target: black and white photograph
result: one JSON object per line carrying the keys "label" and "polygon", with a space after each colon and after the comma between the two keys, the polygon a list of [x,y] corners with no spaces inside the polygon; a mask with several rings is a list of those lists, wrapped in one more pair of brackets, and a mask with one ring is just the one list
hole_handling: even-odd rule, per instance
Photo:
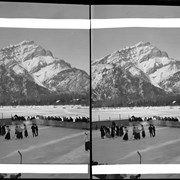
{"label": "black and white photograph", "polygon": [[[177,27],[179,21],[177,21],[176,27],[172,27],[166,23],[166,27],[160,27],[156,22],[156,18],[180,18],[179,11],[180,7],[160,6],[131,6],[125,5],[113,6],[93,6],[93,19],[95,23],[97,18],[99,23],[99,28],[92,29],[92,59],[91,63],[92,79],[92,156],[92,165],[112,165],[117,164],[121,165],[136,164],[180,164],[180,158],[179,148],[180,144],[180,84],[180,53],[179,49],[180,45],[180,28]],[[137,179],[141,177],[155,178],[155,174],[143,175],[138,173],[131,179]],[[180,174],[165,174],[156,178],[169,178],[167,177],[179,178]],[[122,173],[122,179],[131,178],[131,174],[126,174]],[[144,24],[137,25],[139,18],[144,18]],[[103,178],[107,175],[94,175],[94,178]],[[118,18],[123,18],[115,25],[118,27],[113,27]],[[112,27],[107,27],[110,21],[114,23]],[[151,28],[144,25],[151,21]],[[104,25],[108,28],[101,28],[100,21]],[[131,26],[128,27],[128,22],[131,17]],[[124,26],[119,23],[128,21]],[[120,178],[120,176],[114,176],[114,180]],[[105,178],[111,179],[109,176]]]}
{"label": "black and white photograph", "polygon": [[[42,28],[37,28],[38,24],[33,22],[32,28],[11,27],[0,27],[0,164],[86,164],[90,164],[90,119],[89,115],[90,111],[90,94],[89,89],[90,85],[89,34],[89,29],[78,29],[78,24],[76,29],[65,29]],[[29,17],[36,22],[36,18],[40,19],[75,19],[88,19],[89,15],[88,6],[78,5],[53,4],[6,2],[0,2],[0,18],[8,18],[15,22],[17,17],[23,19],[25,24]],[[24,178],[89,178],[90,174],[42,174],[38,176],[38,174],[22,174],[18,175]],[[10,174],[4,174],[3,177],[10,177]]]}

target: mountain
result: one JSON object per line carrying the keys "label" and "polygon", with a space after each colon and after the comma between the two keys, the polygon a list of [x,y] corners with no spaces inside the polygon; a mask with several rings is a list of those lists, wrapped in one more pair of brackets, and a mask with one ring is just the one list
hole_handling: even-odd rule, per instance
{"label": "mountain", "polygon": [[162,51],[148,42],[140,42],[136,44],[136,45],[124,48],[114,52],[102,58],[92,61],[92,98],[93,102],[101,102],[101,105],[117,106],[125,106],[141,104],[149,102],[156,104],[159,100],[164,102],[164,98],[174,97],[176,95],[180,93],[180,61],[169,57],[166,51]]}
{"label": "mountain", "polygon": [[89,93],[89,75],[84,71],[71,66],[70,64],[59,58],[53,56],[53,53],[49,50],[45,50],[42,46],[38,45],[33,41],[24,41],[16,45],[11,45],[7,47],[0,49],[0,75],[1,80],[0,89],[0,103],[4,102],[6,104],[12,102],[28,100],[30,101],[34,99],[41,99],[41,97],[46,98],[54,96],[62,95],[68,94],[68,96],[72,95],[83,95]]}

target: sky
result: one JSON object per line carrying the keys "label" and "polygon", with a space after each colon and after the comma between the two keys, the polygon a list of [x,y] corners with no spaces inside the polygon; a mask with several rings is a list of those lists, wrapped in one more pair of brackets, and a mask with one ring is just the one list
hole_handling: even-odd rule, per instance
{"label": "sky", "polygon": [[[149,42],[163,51],[166,51],[171,58],[180,59],[180,28],[137,28],[133,27],[131,28],[122,28],[100,29],[92,30],[92,60],[98,59],[123,48],[127,46],[131,46],[136,44],[141,41],[145,42]],[[131,5],[115,5],[117,6],[111,5],[97,5],[93,7],[93,18],[101,19],[114,18],[180,18],[180,7],[172,6],[153,6]]]}
{"label": "sky", "polygon": [[29,40],[29,41],[33,40],[36,44],[41,45],[44,49],[49,50],[52,52],[54,57],[57,57],[64,60],[69,63],[74,67],[79,68],[85,70],[89,75],[89,68],[90,70],[89,63],[90,65],[89,55],[90,51],[89,50],[89,30],[64,30],[62,29],[58,30],[48,29],[50,30],[44,29],[34,29],[12,28],[0,28],[0,48],[2,48],[7,46],[11,44],[12,45],[18,44],[24,40]]}
{"label": "sky", "polygon": [[[89,54],[90,53],[89,46],[89,30],[52,29],[34,29],[12,28],[0,28],[0,48],[6,47],[11,44],[14,45],[19,43],[25,40],[33,41],[37,44],[40,45],[47,50],[50,50],[53,54],[53,56],[62,59],[69,63],[74,67],[85,70],[89,74],[90,69],[90,65]],[[32,3],[10,2],[0,2],[0,18],[28,18],[63,19],[89,19],[89,6],[85,5],[77,5],[59,4],[37,3]]]}
{"label": "sky", "polygon": [[117,18],[175,18],[180,17],[180,6],[165,6],[155,5],[157,6],[149,5],[96,5],[92,6],[92,17],[95,19]]}
{"label": "sky", "polygon": [[92,33],[92,58],[93,60],[98,59],[123,48],[127,46],[131,46],[136,44],[141,41],[145,42],[149,42],[154,46],[155,46],[161,50],[167,52],[169,56],[170,57],[175,59],[180,60],[180,29],[178,28],[116,28],[112,29],[103,29],[93,30]]}
{"label": "sky", "polygon": [[64,4],[60,4],[40,3],[31,3],[23,2],[25,3],[19,2],[0,2],[0,18],[34,18],[59,19],[57,18],[62,19],[89,19],[89,6],[87,5],[78,5]]}

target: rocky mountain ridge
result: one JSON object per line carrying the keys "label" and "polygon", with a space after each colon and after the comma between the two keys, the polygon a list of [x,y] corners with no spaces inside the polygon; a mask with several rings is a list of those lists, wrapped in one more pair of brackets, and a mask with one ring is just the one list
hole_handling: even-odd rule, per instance
{"label": "rocky mountain ridge", "polygon": [[162,51],[148,42],[140,42],[132,46],[123,48],[108,55],[102,58],[92,61],[92,81],[93,101],[103,101],[101,102],[111,101],[110,105],[114,103],[124,104],[128,105],[132,104],[136,104],[136,102],[155,101],[167,96],[174,94],[180,93],[180,61],[169,57],[166,51]]}
{"label": "rocky mountain ridge", "polygon": [[[62,59],[53,56],[53,53],[49,50],[45,50],[42,46],[38,45],[33,41],[24,41],[16,45],[11,45],[4,48],[0,49],[0,78],[8,80],[7,84],[2,80],[0,86],[3,91],[0,92],[0,96],[5,98],[0,98],[4,103],[9,102],[15,101],[19,101],[19,99],[33,99],[35,93],[39,97],[44,94],[46,96],[54,94],[85,94],[89,93],[89,75],[84,71],[73,67],[68,63]],[[28,92],[31,88],[31,94],[21,94],[25,91]],[[20,93],[15,97],[16,92]],[[32,87],[26,85],[30,83]],[[6,98],[10,96],[12,98]],[[2,99],[5,99],[4,102]]]}

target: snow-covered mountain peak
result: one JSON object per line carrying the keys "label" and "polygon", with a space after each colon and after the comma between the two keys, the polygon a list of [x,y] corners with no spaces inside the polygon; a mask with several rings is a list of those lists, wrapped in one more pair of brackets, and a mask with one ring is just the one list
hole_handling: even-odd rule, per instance
{"label": "snow-covered mountain peak", "polygon": [[88,90],[89,86],[89,81],[88,77],[84,71],[80,72],[79,69],[72,68],[70,63],[69,63],[64,60],[57,57],[54,57],[51,51],[44,48],[40,45],[35,43],[34,41],[29,41],[25,40],[17,44],[8,46],[4,48],[0,49],[0,63],[7,72],[12,71],[13,76],[21,76],[26,79],[26,77],[35,84],[42,88],[42,87],[49,91],[56,91],[63,92],[64,90],[68,93],[72,91],[80,93]]}
{"label": "snow-covered mountain peak", "polygon": [[145,42],[141,41],[136,44],[134,46],[138,47],[143,46],[150,46],[151,45],[150,42]]}
{"label": "snow-covered mountain peak", "polygon": [[147,78],[152,85],[159,88],[163,89],[168,92],[170,91],[173,92],[173,89],[177,89],[176,85],[169,82],[169,79],[178,81],[177,80],[178,75],[176,78],[172,78],[175,74],[180,73],[180,61],[174,59],[169,57],[167,52],[161,50],[157,47],[149,42],[140,41],[136,44],[128,47],[123,48],[108,55],[92,62],[92,78],[93,82],[92,83],[94,89],[103,79],[103,77],[116,69],[121,69],[123,73],[130,73],[132,77],[140,78],[142,75]]}
{"label": "snow-covered mountain peak", "polygon": [[24,40],[17,45],[24,45],[35,44],[35,42],[34,41]]}

